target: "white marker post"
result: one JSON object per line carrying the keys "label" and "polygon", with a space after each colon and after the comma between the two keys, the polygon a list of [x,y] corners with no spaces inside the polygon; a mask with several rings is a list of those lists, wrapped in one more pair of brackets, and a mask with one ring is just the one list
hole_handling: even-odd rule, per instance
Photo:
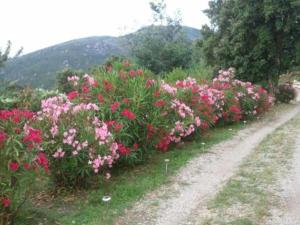
{"label": "white marker post", "polygon": [[168,170],[168,164],[170,160],[168,159],[163,160],[165,161],[165,171],[167,174]]}

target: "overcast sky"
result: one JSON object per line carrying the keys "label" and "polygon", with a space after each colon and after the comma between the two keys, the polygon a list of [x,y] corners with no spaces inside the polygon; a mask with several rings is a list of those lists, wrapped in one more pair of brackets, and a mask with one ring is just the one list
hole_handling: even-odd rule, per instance
{"label": "overcast sky", "polygon": [[[151,24],[152,20],[152,14],[149,5],[149,0],[0,0],[0,48],[5,46],[8,40],[12,41],[14,51],[21,46],[25,47],[23,53],[27,53],[62,42],[74,39],[91,36],[110,35],[117,36],[132,32],[143,26]],[[183,25],[199,28],[208,21],[202,10],[208,8],[208,0],[166,0],[168,14],[173,15],[176,10],[180,10],[183,21]]]}

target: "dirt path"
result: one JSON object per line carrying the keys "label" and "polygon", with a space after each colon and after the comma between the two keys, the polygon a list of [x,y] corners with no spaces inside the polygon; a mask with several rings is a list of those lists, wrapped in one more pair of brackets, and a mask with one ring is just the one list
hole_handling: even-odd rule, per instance
{"label": "dirt path", "polygon": [[201,212],[204,216],[207,210],[207,203],[223,186],[226,182],[237,170],[243,160],[267,135],[271,133],[277,128],[295,116],[300,110],[300,106],[296,105],[290,109],[283,110],[283,112],[273,115],[271,119],[264,119],[263,121],[254,123],[240,132],[232,139],[214,146],[210,149],[210,153],[202,155],[192,160],[173,177],[171,184],[163,187],[147,195],[142,199],[131,209],[126,212],[124,217],[120,218],[116,223],[117,225],[130,224],[148,224],[166,225],[189,224],[193,224],[190,219],[193,215],[193,211]]}
{"label": "dirt path", "polygon": [[278,207],[271,211],[272,216],[271,217],[267,224],[270,225],[300,225],[300,136],[296,143],[294,152],[293,159],[288,175],[283,178],[280,183],[281,190],[277,193],[279,197],[280,204],[274,207]]}

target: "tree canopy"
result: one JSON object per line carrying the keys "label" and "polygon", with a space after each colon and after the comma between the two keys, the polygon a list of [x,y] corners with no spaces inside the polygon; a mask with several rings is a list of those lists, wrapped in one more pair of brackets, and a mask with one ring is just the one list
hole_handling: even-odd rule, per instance
{"label": "tree canopy", "polygon": [[[181,20],[179,13],[173,18],[166,14],[166,5],[163,0],[156,2],[151,2],[150,7],[153,13],[154,24],[151,27],[151,29],[146,29],[147,33],[140,36],[138,41],[134,42],[140,44],[133,46],[133,54],[137,60],[140,65],[144,66],[149,69],[155,73],[167,72],[171,70],[176,67],[180,67],[184,68],[189,66],[191,59],[192,51],[190,43],[182,31]],[[143,32],[143,29],[140,31]]]}
{"label": "tree canopy", "polygon": [[300,6],[299,1],[290,0],[213,0],[209,2],[209,9],[205,11],[211,22],[210,26],[205,25],[202,29],[204,40],[200,42],[206,62],[217,69],[227,67],[235,67],[238,78],[254,82],[272,81],[276,84],[280,75],[290,69],[292,66],[299,65],[300,57]]}

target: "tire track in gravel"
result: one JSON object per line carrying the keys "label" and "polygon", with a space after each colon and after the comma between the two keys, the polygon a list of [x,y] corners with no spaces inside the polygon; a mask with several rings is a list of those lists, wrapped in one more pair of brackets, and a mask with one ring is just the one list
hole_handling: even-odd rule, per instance
{"label": "tire track in gravel", "polygon": [[279,196],[279,205],[271,210],[271,216],[267,222],[268,225],[299,225],[300,223],[300,164],[300,137],[298,137],[297,141],[294,148],[293,158],[291,161],[291,167],[290,169],[281,180],[279,184],[282,190],[275,194]]}
{"label": "tire track in gravel", "polygon": [[286,109],[276,115],[270,120],[264,119],[260,122],[255,122],[248,127],[240,131],[230,140],[225,141],[210,148],[210,153],[203,154],[193,159],[185,166],[172,178],[171,184],[167,186],[163,186],[157,190],[148,194],[142,199],[134,205],[132,209],[128,210],[123,217],[119,218],[115,225],[127,225],[131,224],[142,225],[149,225],[153,224],[160,225],[175,225],[192,224],[190,219],[193,215],[193,211],[201,212],[205,216],[205,212],[209,213],[207,209],[207,204],[226,183],[230,177],[234,175],[243,161],[267,135],[271,133],[277,128],[285,123],[299,113],[300,109],[300,105],[296,105],[291,108]]}

